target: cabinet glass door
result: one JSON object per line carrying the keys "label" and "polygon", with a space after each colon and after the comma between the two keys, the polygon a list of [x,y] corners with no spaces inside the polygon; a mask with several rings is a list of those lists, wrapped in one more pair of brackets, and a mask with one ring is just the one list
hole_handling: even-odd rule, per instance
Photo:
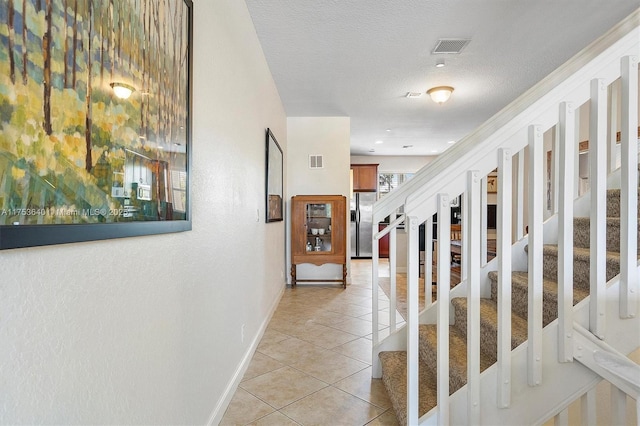
{"label": "cabinet glass door", "polygon": [[305,211],[306,219],[307,239],[306,248],[307,252],[332,252],[332,203],[308,203]]}

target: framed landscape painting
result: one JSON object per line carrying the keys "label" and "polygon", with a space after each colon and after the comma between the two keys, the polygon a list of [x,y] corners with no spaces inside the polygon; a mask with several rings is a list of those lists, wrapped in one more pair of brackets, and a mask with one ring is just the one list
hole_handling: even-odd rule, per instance
{"label": "framed landscape painting", "polygon": [[186,0],[4,0],[0,7],[0,249],[25,247],[191,230],[189,184],[191,121],[192,1]]}

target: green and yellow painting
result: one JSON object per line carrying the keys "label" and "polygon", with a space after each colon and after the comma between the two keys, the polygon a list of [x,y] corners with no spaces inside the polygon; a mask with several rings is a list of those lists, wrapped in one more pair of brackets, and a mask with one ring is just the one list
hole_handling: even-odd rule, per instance
{"label": "green and yellow painting", "polygon": [[0,225],[64,224],[184,220],[187,216],[187,161],[189,110],[189,7],[184,0],[0,0]]}

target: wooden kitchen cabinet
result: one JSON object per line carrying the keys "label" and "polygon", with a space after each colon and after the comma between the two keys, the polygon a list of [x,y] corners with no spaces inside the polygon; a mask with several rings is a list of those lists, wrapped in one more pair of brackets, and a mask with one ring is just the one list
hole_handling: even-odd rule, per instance
{"label": "wooden kitchen cabinet", "polygon": [[[346,259],[346,197],[338,195],[298,195],[291,198],[291,268],[292,286],[296,286],[297,282],[341,282],[345,289],[347,272]],[[296,275],[297,265],[305,263],[319,265],[330,263],[343,265],[343,279],[298,279]]]}
{"label": "wooden kitchen cabinet", "polygon": [[366,192],[377,192],[378,188],[378,164],[351,164],[351,168],[353,172],[353,191]]}

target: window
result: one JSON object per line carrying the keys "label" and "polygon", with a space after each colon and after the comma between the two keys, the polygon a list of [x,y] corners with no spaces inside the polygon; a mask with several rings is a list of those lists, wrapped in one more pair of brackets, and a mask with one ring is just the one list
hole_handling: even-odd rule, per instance
{"label": "window", "polygon": [[380,197],[385,195],[403,183],[407,181],[413,177],[415,173],[378,173],[379,185],[379,193]]}

